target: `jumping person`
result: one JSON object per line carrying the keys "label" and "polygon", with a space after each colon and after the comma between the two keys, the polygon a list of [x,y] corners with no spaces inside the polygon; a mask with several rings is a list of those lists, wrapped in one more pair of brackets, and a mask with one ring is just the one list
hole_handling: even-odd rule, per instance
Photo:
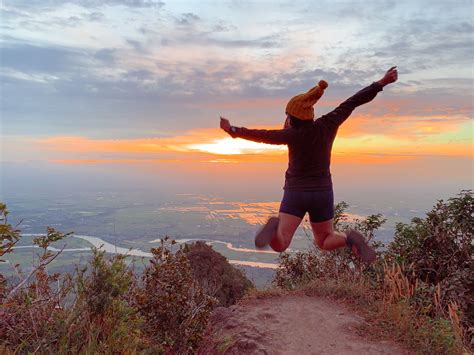
{"label": "jumping person", "polygon": [[286,109],[286,119],[284,128],[279,130],[250,129],[232,126],[227,118],[221,117],[220,127],[232,137],[270,144],[288,145],[289,162],[285,177],[284,194],[280,207],[278,217],[271,217],[255,237],[255,244],[258,249],[268,245],[277,252],[282,252],[288,248],[296,230],[304,216],[308,211],[315,240],[315,244],[324,250],[332,250],[346,246],[350,247],[354,253],[367,263],[373,262],[376,256],[374,251],[367,243],[363,235],[353,229],[342,233],[333,229],[334,207],[333,187],[330,170],[330,160],[332,147],[339,127],[351,114],[355,108],[371,101],[387,85],[396,81],[398,76],[396,67],[392,67],[385,73],[384,77],[361,90],[341,104],[331,112],[314,120],[314,110],[313,106],[322,95],[328,84],[322,79],[318,85],[307,92],[293,97],[288,103]]}

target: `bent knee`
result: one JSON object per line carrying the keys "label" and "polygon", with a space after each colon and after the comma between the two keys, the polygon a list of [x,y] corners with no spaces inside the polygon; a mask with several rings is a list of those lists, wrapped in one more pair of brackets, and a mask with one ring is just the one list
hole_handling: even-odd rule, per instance
{"label": "bent knee", "polygon": [[271,248],[276,252],[280,252],[279,253],[283,252],[287,249],[289,245],[285,243],[280,243],[277,241],[273,241],[275,242],[270,243]]}
{"label": "bent knee", "polygon": [[271,242],[270,244],[273,250],[277,252],[282,252],[286,250],[288,248],[292,238],[292,235],[279,231],[276,236]]}
{"label": "bent knee", "polygon": [[326,250],[324,244],[324,243],[326,239],[330,234],[331,233],[326,233],[328,234],[320,234],[314,235],[315,243],[320,249],[325,250]]}

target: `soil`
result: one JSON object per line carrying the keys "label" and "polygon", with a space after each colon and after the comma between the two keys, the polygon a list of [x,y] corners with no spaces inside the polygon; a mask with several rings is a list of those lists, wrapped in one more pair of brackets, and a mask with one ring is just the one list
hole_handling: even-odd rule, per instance
{"label": "soil", "polygon": [[364,322],[364,318],[353,313],[344,305],[328,299],[295,294],[282,295],[284,296],[247,300],[237,305],[227,308],[219,308],[214,311],[208,336],[213,339],[200,353],[205,354],[378,354],[409,354],[410,352],[394,342],[388,341],[370,341],[357,334],[355,330],[356,326]]}

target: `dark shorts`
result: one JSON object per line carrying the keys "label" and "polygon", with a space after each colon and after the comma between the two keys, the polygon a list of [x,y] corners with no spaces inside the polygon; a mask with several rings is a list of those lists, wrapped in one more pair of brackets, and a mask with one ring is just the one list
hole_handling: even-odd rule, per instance
{"label": "dark shorts", "polygon": [[332,190],[320,191],[289,191],[285,190],[283,198],[280,207],[279,212],[281,212],[303,218],[307,211],[310,217],[310,221],[314,223],[326,221],[332,219],[334,216],[334,196]]}

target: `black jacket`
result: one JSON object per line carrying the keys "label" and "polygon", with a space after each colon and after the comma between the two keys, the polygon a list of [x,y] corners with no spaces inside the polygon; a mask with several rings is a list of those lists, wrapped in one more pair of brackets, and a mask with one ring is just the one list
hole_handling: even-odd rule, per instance
{"label": "black jacket", "polygon": [[318,118],[309,125],[296,128],[289,128],[277,130],[249,129],[242,127],[233,127],[229,134],[234,138],[241,138],[257,142],[272,144],[283,144],[288,145],[289,155],[289,162],[285,177],[285,190],[311,191],[327,190],[332,189],[332,183],[330,169],[331,149],[339,127],[350,115],[355,108],[374,99],[378,92],[382,91],[382,85],[376,82],[361,90],[341,104],[331,112]]}

